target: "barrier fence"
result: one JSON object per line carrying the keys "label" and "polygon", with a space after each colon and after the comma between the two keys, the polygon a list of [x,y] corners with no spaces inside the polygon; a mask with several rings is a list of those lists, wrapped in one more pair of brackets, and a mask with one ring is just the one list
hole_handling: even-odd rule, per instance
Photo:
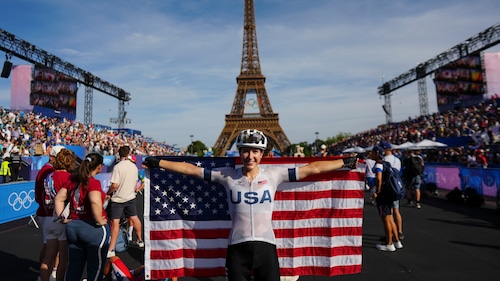
{"label": "barrier fence", "polygon": [[[435,183],[439,189],[452,190],[458,186],[462,191],[467,187],[474,188],[479,194],[487,197],[496,198],[497,205],[500,209],[500,169],[492,169],[472,168],[453,166],[425,165],[425,179],[427,183]],[[0,185],[0,224],[28,217],[35,215],[38,205],[35,201],[34,190],[34,179],[40,168],[49,160],[45,155],[31,159],[23,159],[31,164],[32,169],[26,174],[30,180],[9,183]],[[106,192],[109,187],[112,169],[116,161],[114,156],[105,156],[105,168],[102,173],[98,174],[95,178],[101,181],[101,185]],[[137,157],[137,166],[142,170],[140,163],[142,163],[142,157]]]}

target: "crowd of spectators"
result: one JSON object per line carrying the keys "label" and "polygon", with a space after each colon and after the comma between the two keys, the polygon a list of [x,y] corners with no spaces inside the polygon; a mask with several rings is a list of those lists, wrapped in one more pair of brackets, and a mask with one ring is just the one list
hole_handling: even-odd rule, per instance
{"label": "crowd of spectators", "polygon": [[95,152],[104,155],[115,155],[118,148],[126,144],[130,146],[133,154],[138,155],[177,155],[184,153],[165,143],[155,141],[150,138],[137,134],[132,135],[128,133],[115,130],[91,124],[87,125],[77,121],[55,118],[51,118],[30,112],[25,112],[6,109],[0,106],[0,149],[4,151],[2,157],[9,157],[12,147],[16,147],[22,156],[31,156],[46,155],[52,146],[57,145],[74,145],[84,147],[87,153]]}
{"label": "crowd of spectators", "polygon": [[[435,140],[454,137],[468,137],[469,141],[466,145],[449,147],[443,149],[425,150],[424,156],[426,162],[449,163],[471,166],[477,165],[470,159],[483,152],[490,166],[500,165],[500,147],[496,143],[500,121],[499,108],[495,99],[470,107],[456,109],[408,119],[404,121],[380,125],[375,128],[349,136],[339,142],[330,145],[328,149],[329,155],[340,155],[344,150],[354,147],[369,147],[381,141],[385,141],[398,145],[409,141],[415,143],[426,139]],[[52,145],[74,145],[84,147],[87,153],[95,152],[104,155],[115,155],[119,147],[126,145],[131,146],[131,154],[138,155],[183,155],[185,152],[163,142],[158,142],[142,135],[123,132],[92,124],[87,125],[78,121],[56,118],[51,118],[30,112],[11,110],[0,107],[0,149],[5,152],[0,156],[6,157],[10,156],[8,148],[16,147],[22,156],[30,156],[47,155]]]}
{"label": "crowd of spectators", "polygon": [[436,141],[444,138],[467,137],[467,144],[455,147],[449,147],[442,149],[430,149],[424,151],[425,161],[428,162],[457,164],[472,167],[478,165],[470,160],[477,154],[484,152],[490,167],[500,164],[500,148],[496,143],[496,138],[500,124],[499,108],[495,99],[465,108],[458,108],[444,112],[439,112],[426,116],[421,116],[396,123],[384,124],[372,129],[347,137],[341,141],[329,146],[329,151],[334,155],[338,155],[348,148],[359,147],[369,147],[382,141],[386,141],[396,145],[402,144],[409,141],[415,143],[427,139]]}

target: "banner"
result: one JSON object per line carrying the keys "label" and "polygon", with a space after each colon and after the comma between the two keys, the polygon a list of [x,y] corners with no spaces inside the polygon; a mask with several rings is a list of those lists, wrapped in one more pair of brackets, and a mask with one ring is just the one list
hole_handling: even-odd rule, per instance
{"label": "banner", "polygon": [[18,182],[14,183],[2,184],[0,191],[0,224],[1,224],[30,216],[35,214],[38,207],[38,205],[35,201],[34,186],[34,182]]}
{"label": "banner", "polygon": [[484,68],[485,76],[487,91],[484,98],[488,100],[494,98],[498,98],[500,94],[500,53],[483,53],[484,64]]}
{"label": "banner", "polygon": [[32,65],[15,65],[12,69],[12,73],[10,103],[10,109],[31,112],[34,106],[30,104],[31,85],[32,79]]}
{"label": "banner", "polygon": [[[298,182],[283,183],[279,186],[275,198],[275,207],[273,215],[273,226],[276,238],[281,272],[282,276],[303,275],[331,276],[361,272],[362,258],[362,224],[364,201],[364,173],[357,171],[340,170]],[[159,169],[152,169],[146,179],[144,218],[146,249],[145,256],[146,278],[151,279],[188,276],[197,277],[225,276],[225,257],[231,223],[228,211],[226,194],[223,186]],[[181,161],[212,169],[219,167],[239,167],[238,158],[164,157],[171,161]],[[287,158],[263,158],[260,167],[265,168],[277,166],[290,168],[306,164],[314,160],[325,160],[325,158]]]}
{"label": "banner", "polygon": [[[2,184],[0,190],[0,224],[28,217],[35,214],[39,205],[35,200],[34,190],[35,182],[33,181],[25,181],[21,182],[17,182]],[[102,188],[106,193],[110,185],[111,173],[99,173],[94,177],[101,182]]]}
{"label": "banner", "polygon": [[436,87],[436,91],[438,107],[439,112],[441,112],[452,109],[458,106],[463,107],[471,106],[483,101],[483,96],[484,92],[481,59],[480,53],[475,53],[459,59],[440,68],[434,72],[434,82]]}
{"label": "banner", "polygon": [[460,167],[456,166],[452,166],[448,167],[444,166],[438,166],[426,165],[424,175],[425,181],[430,183],[434,183],[441,189],[452,190],[456,187],[460,188],[461,184],[460,177]]}
{"label": "banner", "polygon": [[74,79],[56,71],[56,70],[42,66],[36,65],[34,69],[32,87],[33,89],[30,95],[30,104],[34,107],[34,111],[43,113],[45,116],[54,117],[65,117],[71,120],[75,120],[76,116],[78,83]]}

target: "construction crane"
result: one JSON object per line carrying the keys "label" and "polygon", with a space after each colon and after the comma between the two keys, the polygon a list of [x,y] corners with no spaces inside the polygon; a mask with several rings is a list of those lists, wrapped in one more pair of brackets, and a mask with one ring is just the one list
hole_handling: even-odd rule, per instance
{"label": "construction crane", "polygon": [[425,79],[427,75],[450,63],[474,53],[480,52],[494,46],[500,42],[500,23],[488,28],[474,36],[469,38],[446,51],[443,52],[423,63],[391,80],[384,83],[378,89],[378,94],[384,96],[385,102],[383,108],[386,114],[386,119],[387,123],[392,122],[392,113],[390,96],[392,92],[417,80],[418,80],[418,88],[420,111],[420,115],[429,115],[427,88]]}
{"label": "construction crane", "polygon": [[124,127],[126,113],[124,107],[126,102],[131,101],[131,95],[126,91],[103,80],[89,72],[77,67],[46,51],[0,28],[0,50],[6,52],[6,56],[14,56],[31,63],[47,67],[55,70],[65,75],[74,79],[78,82],[86,86],[85,93],[84,124],[92,124],[93,89],[97,90],[115,98],[119,100],[117,124],[120,129]]}

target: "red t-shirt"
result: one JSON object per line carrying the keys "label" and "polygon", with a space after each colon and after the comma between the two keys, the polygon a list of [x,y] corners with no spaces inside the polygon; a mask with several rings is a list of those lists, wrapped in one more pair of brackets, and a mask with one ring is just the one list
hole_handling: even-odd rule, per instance
{"label": "red t-shirt", "polygon": [[42,217],[50,217],[53,213],[53,209],[48,207],[45,203],[47,199],[47,201],[51,198],[46,194],[45,187],[44,183],[47,176],[55,171],[55,168],[51,164],[47,163],[40,170],[37,175],[35,182],[35,200],[39,205],[35,215]]}
{"label": "red t-shirt", "polygon": [[[92,191],[97,191],[101,193],[101,199],[103,203],[105,201],[106,195],[102,189],[100,181],[97,180],[91,177],[89,178],[89,182],[88,186],[76,185],[71,188],[68,191],[71,202],[70,215],[70,219],[90,220],[94,220],[91,208],[91,204],[87,194]],[[104,208],[102,208],[102,217],[107,218]]]}
{"label": "red t-shirt", "polygon": [[59,171],[55,171],[52,177],[54,182],[54,188],[57,193],[61,188],[65,188],[69,190],[73,189],[73,188],[75,184],[71,179],[71,173],[61,170],[57,170]]}
{"label": "red t-shirt", "polygon": [[487,161],[485,156],[481,154],[476,157],[477,158],[477,162],[481,165],[483,166],[487,166]]}

